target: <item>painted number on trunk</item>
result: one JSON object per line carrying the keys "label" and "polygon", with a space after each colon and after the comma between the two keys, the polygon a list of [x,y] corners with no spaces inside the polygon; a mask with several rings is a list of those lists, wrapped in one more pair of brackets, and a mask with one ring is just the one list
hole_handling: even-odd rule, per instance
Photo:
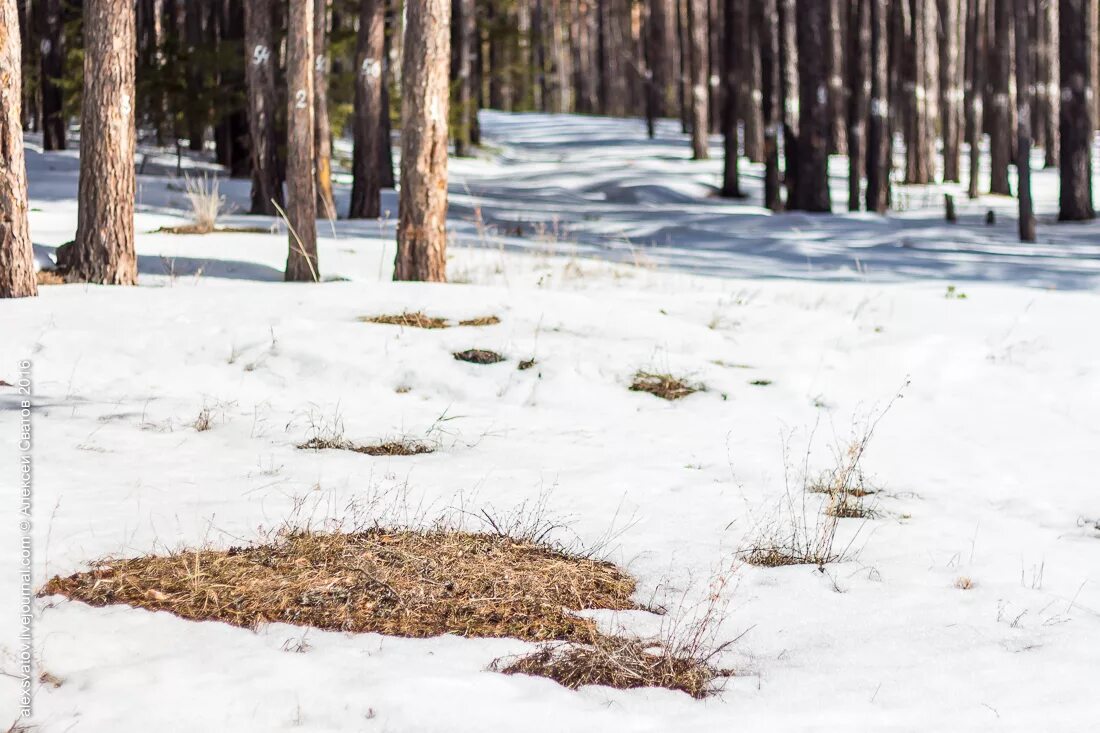
{"label": "painted number on trunk", "polygon": [[307,108],[307,95],[305,89],[298,89],[295,94],[295,107],[298,109],[303,109]]}
{"label": "painted number on trunk", "polygon": [[270,50],[264,45],[260,44],[260,45],[255,46],[252,56],[253,60],[253,64],[259,66],[264,65],[269,61],[270,55]]}

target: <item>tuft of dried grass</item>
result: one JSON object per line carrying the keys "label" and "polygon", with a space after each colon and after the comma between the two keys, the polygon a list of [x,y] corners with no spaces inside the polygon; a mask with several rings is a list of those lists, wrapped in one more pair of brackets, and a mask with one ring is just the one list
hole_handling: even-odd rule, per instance
{"label": "tuft of dried grass", "polygon": [[482,327],[496,325],[501,322],[500,318],[494,315],[489,315],[460,321],[458,325],[466,327]]}
{"label": "tuft of dried grass", "polygon": [[359,321],[388,325],[427,329],[442,329],[450,327],[445,319],[428,316],[422,312],[417,311],[391,315],[381,315],[370,317],[361,317]]}
{"label": "tuft of dried grass", "polygon": [[276,537],[274,542],[224,550],[205,549],[126,559],[109,558],[93,563],[90,571],[50,579],[39,595],[61,595],[96,606],[123,604],[154,611],[167,611],[187,619],[220,621],[245,628],[276,622],[351,632],[371,632],[410,637],[426,637],[449,633],[470,637],[513,637],[531,641],[574,640],[590,643],[597,633],[594,621],[576,616],[567,609],[633,609],[634,580],[612,564],[570,554],[553,547],[496,535],[456,531],[377,528],[353,533],[290,532]]}
{"label": "tuft of dried grass", "polygon": [[518,365],[517,369],[522,371],[527,370],[535,366],[537,362],[534,358],[529,359],[521,360]]}
{"label": "tuft of dried grass", "polygon": [[41,286],[48,285],[61,285],[66,283],[65,279],[57,270],[49,269],[39,269],[36,274],[37,285]]}
{"label": "tuft of dried grass", "polygon": [[478,349],[470,349],[452,354],[456,360],[482,365],[498,363],[504,361],[505,357],[498,353],[490,350]]}
{"label": "tuft of dried grass", "polygon": [[597,635],[588,642],[580,644],[549,644],[528,655],[517,658],[504,666],[501,659],[493,663],[491,669],[507,674],[523,674],[547,677],[573,690],[588,685],[602,685],[620,689],[659,687],[682,691],[696,698],[703,698],[717,691],[714,681],[733,673],[715,667],[707,660],[692,656],[679,654],[663,645],[617,636]]}
{"label": "tuft of dried grass", "polygon": [[953,585],[957,590],[969,590],[973,588],[975,584],[970,577],[964,576],[960,576],[955,581]]}
{"label": "tuft of dried grass", "polygon": [[357,444],[340,436],[323,436],[319,435],[298,445],[298,449],[317,450],[345,450],[375,456],[405,456],[432,453],[436,448],[432,445],[421,441],[405,438],[385,441],[369,444]]}
{"label": "tuft of dried grass", "polygon": [[697,392],[706,390],[703,384],[691,383],[668,374],[661,374],[639,371],[635,375],[629,390],[639,392],[646,392],[670,401],[680,399]]}

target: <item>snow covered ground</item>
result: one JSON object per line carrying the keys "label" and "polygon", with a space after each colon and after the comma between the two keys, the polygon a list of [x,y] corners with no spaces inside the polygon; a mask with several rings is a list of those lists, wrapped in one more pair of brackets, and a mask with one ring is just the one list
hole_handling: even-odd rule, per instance
{"label": "snow covered ground", "polygon": [[[400,520],[427,521],[458,508],[503,512],[542,501],[585,544],[610,538],[608,556],[639,579],[638,601],[668,606],[667,618],[639,612],[597,614],[608,625],[644,635],[697,608],[716,573],[730,576],[720,639],[740,638],[720,662],[738,671],[720,695],[701,701],[668,690],[565,689],[547,680],[486,672],[493,659],[533,648],[525,642],[444,637],[422,640],[325,632],[275,624],[255,632],[121,607],[93,608],[59,598],[39,599],[35,633],[40,669],[59,682],[36,689],[36,722],[42,731],[342,731],[1089,730],[1100,715],[1100,417],[1100,224],[1054,226],[1057,174],[1035,173],[1040,243],[1016,243],[1011,199],[959,200],[962,222],[943,224],[941,187],[907,189],[894,216],[769,214],[758,207],[760,169],[746,167],[746,202],[713,199],[721,161],[690,162],[688,145],[671,123],[648,142],[641,121],[485,113],[486,155],[452,162],[450,285],[391,283],[394,196],[385,220],[320,225],[322,285],[283,284],[284,232],[183,236],[153,232],[186,221],[171,157],[152,155],[139,185],[140,288],[46,286],[39,299],[0,303],[0,380],[23,358],[33,359],[37,579],[74,572],[101,556],[247,542],[295,517],[339,518],[366,507]],[[851,546],[847,560],[826,567],[757,568],[732,560],[773,522],[806,468],[816,475],[900,392],[904,394],[881,419],[866,457],[877,518],[841,520],[839,546]],[[38,153],[29,150],[32,234],[43,259],[76,230],[76,155]],[[313,425],[338,421],[350,439],[425,436],[442,446],[435,454],[399,458],[296,450]],[[456,319],[497,314],[500,325],[430,331],[364,323],[358,317],[407,310]],[[675,373],[706,384],[708,390],[672,403],[626,389],[637,369]],[[450,352],[476,347],[498,350],[509,360],[489,367],[459,363]],[[13,390],[0,386],[5,455],[16,441]],[[16,679],[0,675],[0,728],[16,718]],[[6,620],[2,672],[14,674],[15,623]],[[2,612],[14,620],[15,576],[5,563]],[[836,159],[835,209],[846,203],[843,159]],[[243,208],[248,183],[232,181],[222,190]],[[200,433],[191,424],[206,409],[214,428]],[[257,218],[235,215],[225,223],[256,226]],[[15,499],[1,510],[14,527]]]}

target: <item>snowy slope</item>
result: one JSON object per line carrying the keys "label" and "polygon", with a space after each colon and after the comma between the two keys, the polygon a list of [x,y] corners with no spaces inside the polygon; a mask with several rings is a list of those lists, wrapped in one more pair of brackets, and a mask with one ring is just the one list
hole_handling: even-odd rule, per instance
{"label": "snowy slope", "polygon": [[[673,127],[648,143],[637,121],[486,113],[483,123],[495,154],[453,163],[451,285],[389,283],[394,220],[320,225],[322,271],[349,281],[282,285],[286,234],[168,235],[152,231],[180,221],[178,183],[162,175],[141,176],[141,288],[44,287],[41,299],[0,303],[4,369],[28,355],[36,377],[36,577],[75,572],[91,559],[202,544],[236,545],[297,516],[322,521],[366,509],[416,523],[460,508],[505,511],[540,499],[586,544],[610,537],[609,557],[636,575],[639,601],[665,604],[673,617],[691,613],[716,572],[733,573],[721,638],[741,637],[721,662],[739,671],[720,695],[703,701],[663,690],[563,689],[550,681],[486,672],[492,659],[532,648],[521,641],[358,636],[273,625],[256,632],[123,608],[94,609],[58,598],[40,600],[36,630],[40,667],[62,682],[37,690],[37,722],[43,731],[322,731],[1087,730],[1095,725],[1100,619],[1100,342],[1091,336],[1099,317],[1097,225],[1043,227],[1033,247],[1014,243],[1010,200],[967,201],[960,226],[940,225],[940,191],[910,191],[910,209],[891,217],[770,215],[758,208],[758,169],[748,172],[749,200],[732,204],[708,197],[720,162],[695,163]],[[806,458],[811,473],[831,467],[833,452],[910,382],[879,424],[865,462],[876,486],[877,519],[841,521],[850,559],[828,567],[757,568],[732,562],[782,505]],[[31,152],[32,233],[44,257],[75,231],[75,157]],[[430,456],[390,457],[296,450],[312,425],[338,419],[351,439],[425,434],[443,446]],[[497,326],[427,331],[358,322],[357,317],[409,309],[455,319],[496,314]],[[684,374],[709,388],[673,404],[626,389],[639,368]],[[650,634],[663,619],[635,612],[599,615],[608,625]],[[509,361],[489,367],[458,363],[450,352],[473,347],[498,349]],[[1053,212],[1056,177],[1036,173],[1039,213]],[[0,724],[15,718],[13,678],[0,676]],[[189,427],[205,407],[215,416],[212,431]],[[248,188],[232,181],[224,189],[243,206]],[[1001,212],[995,228],[983,225],[987,207]],[[283,648],[307,634],[304,654]],[[5,409],[4,445],[15,442]]]}

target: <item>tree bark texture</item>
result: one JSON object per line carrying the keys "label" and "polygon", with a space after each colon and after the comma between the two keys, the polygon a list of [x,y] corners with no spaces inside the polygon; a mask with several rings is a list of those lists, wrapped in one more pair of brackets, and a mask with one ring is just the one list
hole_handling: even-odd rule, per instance
{"label": "tree bark texture", "polygon": [[1030,168],[1031,134],[1031,95],[1027,93],[1031,83],[1031,65],[1028,57],[1030,50],[1028,0],[1015,0],[1014,7],[1017,106],[1017,137],[1016,164],[1018,173],[1019,231],[1020,240],[1026,242],[1034,242],[1036,237],[1036,225],[1032,202]]}
{"label": "tree bark texture", "polygon": [[283,201],[282,186],[277,154],[276,115],[277,96],[276,82],[277,50],[274,39],[272,0],[245,0],[245,57],[248,100],[248,116],[251,144],[252,174],[251,213],[275,216]]}
{"label": "tree bark texture", "polygon": [[0,0],[0,298],[37,296],[36,274],[27,216],[28,200],[23,142],[22,122],[20,116],[22,97],[20,25],[15,0]]}
{"label": "tree bark texture", "polygon": [[407,25],[402,65],[402,147],[395,280],[446,281],[447,143],[450,0],[410,0],[406,6]]}
{"label": "tree bark texture", "polygon": [[285,275],[286,281],[319,282],[319,272],[316,233],[317,204],[316,197],[314,155],[315,136],[314,125],[314,74],[315,70],[314,35],[314,0],[289,0],[286,71],[287,81],[287,196],[288,254]]}
{"label": "tree bark texture", "polygon": [[736,60],[737,49],[736,41],[741,35],[741,28],[738,21],[744,17],[740,11],[740,5],[747,4],[749,0],[722,0],[722,18],[724,26],[723,36],[726,40],[727,46],[723,55],[724,65],[722,77],[725,87],[723,103],[725,107],[722,117],[724,142],[724,161],[722,186],[720,192],[723,197],[732,198],[740,198],[742,194],[740,187],[738,164],[739,147],[738,132],[738,78]]}
{"label": "tree bark texture", "polygon": [[709,158],[708,137],[709,128],[708,97],[708,68],[707,55],[706,0],[687,0],[690,67],[691,141],[694,160],[704,160]]}
{"label": "tree bark texture", "polygon": [[1091,68],[1092,46],[1095,42],[1095,29],[1090,26],[1096,0],[1059,0],[1059,57],[1061,97],[1059,136],[1060,181],[1059,220],[1087,220],[1095,217],[1092,196],[1092,170],[1090,153],[1093,129],[1094,104],[1090,99],[1094,73]]}
{"label": "tree bark texture", "polygon": [[869,107],[871,46],[870,5],[874,0],[854,0],[854,4],[850,9],[848,38],[849,42],[848,79],[849,99],[848,122],[849,192],[848,207],[850,211],[859,211],[862,203],[861,186],[867,159],[867,119]]}
{"label": "tree bark texture", "polygon": [[38,10],[40,22],[40,88],[43,122],[43,148],[48,151],[61,150],[66,149],[66,127],[63,112],[63,93],[59,83],[64,73],[64,53],[62,28],[63,24],[61,0],[38,0]]}
{"label": "tree bark texture", "polygon": [[821,61],[828,52],[828,6],[819,0],[797,0],[798,71],[799,81],[799,127],[797,135],[797,170],[795,176],[795,187],[788,205],[788,209],[827,213],[832,209],[828,181],[828,159],[830,123],[826,74],[828,70]]}
{"label": "tree bark texture", "polygon": [[990,192],[994,194],[1010,195],[1008,168],[1012,157],[1012,125],[1010,105],[1010,83],[1013,51],[1012,34],[1012,0],[989,0],[991,9],[994,14],[995,42],[991,44],[992,57],[989,70],[993,96],[989,131],[990,135],[990,163],[991,169]]}
{"label": "tree bark texture", "polygon": [[759,30],[759,49],[761,73],[761,107],[764,129],[764,204],[770,211],[778,211],[782,209],[779,168],[779,152],[778,147],[779,129],[782,121],[780,93],[779,42],[779,24],[776,0],[752,0],[759,8],[759,15],[753,19]]}
{"label": "tree bark texture", "polygon": [[380,194],[382,186],[381,145],[384,133],[383,117],[389,113],[383,107],[384,24],[385,18],[384,0],[360,0],[360,22],[357,39],[357,54],[354,119],[353,183],[348,218],[378,218],[380,214]]}
{"label": "tree bark texture", "polygon": [[134,237],[135,170],[134,161],[136,142],[134,114],[135,72],[135,23],[134,4],[129,0],[86,0],[84,7],[84,80],[81,122],[78,221],[75,242],[63,258],[67,280],[119,285],[136,285],[137,273]]}
{"label": "tree bark texture", "polygon": [[870,67],[871,81],[868,124],[866,210],[884,214],[890,206],[889,177],[891,168],[892,144],[890,131],[889,80],[888,62],[889,58],[888,44],[890,12],[890,0],[868,0],[870,7]]}
{"label": "tree bark texture", "polygon": [[328,97],[330,66],[328,56],[328,19],[331,0],[314,0],[314,114],[315,140],[314,151],[316,174],[317,211],[320,216],[333,219],[337,218],[333,194],[331,169],[332,135],[328,109]]}

